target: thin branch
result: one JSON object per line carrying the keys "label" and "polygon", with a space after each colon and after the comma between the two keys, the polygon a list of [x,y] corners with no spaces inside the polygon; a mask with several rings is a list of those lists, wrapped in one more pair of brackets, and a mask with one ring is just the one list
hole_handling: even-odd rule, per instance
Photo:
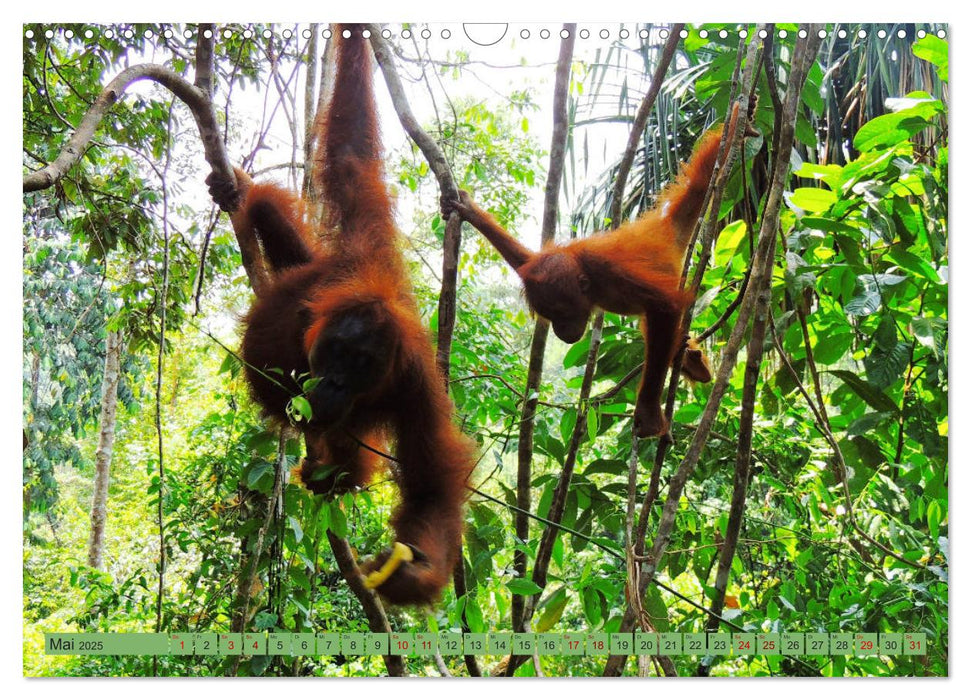
{"label": "thin branch", "polygon": [[[382,606],[374,592],[366,588],[349,544],[346,539],[338,537],[328,528],[327,537],[340,571],[352,592],[361,603],[369,623],[369,629],[373,632],[391,633],[390,624]],[[397,655],[384,655],[384,660],[390,676],[407,676],[402,657]]]}
{"label": "thin branch", "polygon": [[680,42],[680,33],[685,24],[674,24],[669,31],[668,37],[652,76],[649,89],[640,103],[630,131],[627,144],[617,168],[612,195],[610,215],[612,229],[619,227],[622,213],[624,192],[635,155],[643,138],[643,133],[656,100],[662,86],[664,77]]}
{"label": "thin branch", "polygon": [[[539,403],[539,391],[543,374],[545,353],[549,332],[549,321],[537,317],[532,335],[517,449],[517,480],[516,493],[517,505],[521,511],[514,519],[516,538],[523,543],[529,540],[529,519],[521,513],[530,511],[532,499],[532,462],[534,447],[535,420]],[[559,211],[559,199],[562,183],[567,141],[570,130],[569,118],[567,106],[576,29],[576,24],[564,24],[566,34],[561,40],[555,78],[553,106],[553,129],[545,191],[541,239],[543,246],[554,240]],[[512,627],[516,631],[524,631],[526,602],[525,597],[514,593],[511,600]],[[528,554],[521,548],[515,548],[513,565],[517,577],[525,578],[528,566]]]}

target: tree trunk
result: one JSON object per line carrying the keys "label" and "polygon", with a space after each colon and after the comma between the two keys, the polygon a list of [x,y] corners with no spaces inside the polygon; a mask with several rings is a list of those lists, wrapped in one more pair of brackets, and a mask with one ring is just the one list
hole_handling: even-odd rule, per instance
{"label": "tree trunk", "polygon": [[107,509],[108,491],[116,421],[117,393],[120,376],[120,363],[122,351],[122,339],[121,330],[108,332],[106,340],[105,365],[102,388],[101,410],[99,424],[100,428],[98,444],[95,457],[95,477],[91,513],[91,529],[89,541],[87,562],[89,566],[98,569],[102,569]]}

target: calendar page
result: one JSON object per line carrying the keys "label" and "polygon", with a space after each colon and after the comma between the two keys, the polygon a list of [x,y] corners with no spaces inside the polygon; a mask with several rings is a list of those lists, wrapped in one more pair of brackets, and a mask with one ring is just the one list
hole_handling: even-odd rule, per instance
{"label": "calendar page", "polygon": [[23,335],[23,675],[30,677],[942,677],[949,669],[948,335],[949,26],[917,23],[664,23],[628,22],[163,24],[47,23],[22,25]]}

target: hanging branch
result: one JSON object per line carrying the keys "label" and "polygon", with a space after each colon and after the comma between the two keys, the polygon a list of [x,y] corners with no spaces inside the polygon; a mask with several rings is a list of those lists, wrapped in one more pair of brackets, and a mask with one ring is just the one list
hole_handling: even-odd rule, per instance
{"label": "hanging branch", "polygon": [[[789,158],[779,157],[773,172],[753,262],[754,269],[748,291],[739,308],[735,326],[723,352],[723,358],[702,416],[687,452],[669,484],[668,493],[651,551],[641,565],[640,583],[642,592],[651,584],[658,565],[670,542],[682,492],[687,481],[697,465],[724,395],[750,318],[753,312],[758,290],[764,289],[771,274],[774,261],[768,254],[774,245],[783,194],[787,178]],[[808,25],[796,43],[785,101],[779,145],[781,154],[791,152],[794,140],[794,129],[802,87],[819,45],[818,25]],[[605,668],[605,673],[618,674],[620,663],[611,658]]]}
{"label": "hanging branch", "polygon": [[[519,429],[516,504],[519,509],[514,516],[516,539],[523,544],[529,541],[529,519],[526,514],[531,510],[532,462],[536,411],[539,404],[539,390],[543,375],[545,351],[549,333],[549,322],[537,317],[531,342],[523,404]],[[563,28],[566,33],[561,40],[556,72],[553,105],[553,132],[551,141],[550,158],[545,191],[541,241],[544,246],[554,241],[558,216],[559,194],[561,189],[567,142],[570,127],[567,105],[571,75],[571,66],[575,40],[576,24],[564,24]],[[524,632],[525,597],[514,592],[511,601],[512,628],[517,632]],[[528,565],[528,555],[521,545],[514,550],[513,566],[516,578],[525,578]]]}
{"label": "hanging branch", "polygon": [[[876,540],[862,529],[856,519],[852,496],[849,486],[845,459],[838,442],[833,434],[824,408],[816,405],[802,381],[774,331],[773,326],[773,337],[776,349],[813,415],[816,427],[830,446],[836,465],[836,477],[840,482],[844,498],[844,504],[850,525],[857,534],[886,555],[908,566],[918,569],[928,568],[919,562],[909,560]],[[815,388],[817,392],[822,392],[818,384]],[[813,380],[818,383],[818,374]]]}
{"label": "hanging branch", "polygon": [[[179,74],[163,66],[154,64],[139,64],[123,70],[107,85],[85,114],[77,128],[54,161],[44,167],[23,177],[23,191],[27,193],[49,188],[62,179],[66,173],[80,161],[101,122],[112,107],[132,84],[145,80],[150,80],[168,89],[190,109],[199,130],[206,160],[214,172],[228,181],[235,182],[233,172],[218,125],[211,97],[211,87],[206,89],[190,83]],[[257,240],[250,232],[236,231],[243,264],[255,292],[262,288],[266,276],[260,264],[262,260]],[[197,66],[196,82],[211,85],[214,33],[212,25],[199,25],[196,54]]]}
{"label": "hanging branch", "polygon": [[[391,632],[390,624],[382,606],[373,592],[365,588],[363,579],[357,567],[354,555],[347,540],[336,535],[328,528],[327,536],[340,571],[354,595],[360,600],[372,632]],[[390,676],[407,676],[402,657],[397,655],[384,655],[384,660]]]}
{"label": "hanging branch", "polygon": [[[162,629],[163,614],[164,580],[166,564],[164,507],[165,482],[164,441],[162,426],[162,387],[166,338],[166,303],[168,292],[170,257],[170,236],[168,220],[168,196],[167,175],[171,160],[171,138],[166,143],[165,162],[161,173],[163,254],[161,288],[155,299],[159,310],[159,337],[155,383],[155,407],[154,424],[157,441],[158,473],[157,506],[156,514],[158,530],[159,550],[158,579],[156,595],[156,611],[155,632],[160,633]],[[167,133],[171,135],[172,103],[170,103],[168,113],[168,126]],[[158,656],[153,656],[153,675],[157,675],[158,667]]]}
{"label": "hanging branch", "polygon": [[[422,153],[438,183],[442,199],[446,201],[458,200],[458,189],[446,158],[436,141],[423,130],[413,114],[395,65],[391,49],[382,36],[380,26],[372,24],[368,26],[372,47],[379,66],[383,74],[396,112],[403,128]],[[443,260],[442,283],[438,306],[437,363],[447,383],[450,370],[450,354],[456,314],[458,263],[461,240],[461,216],[456,212],[452,212],[446,222],[443,247]]]}
{"label": "hanging branch", "polygon": [[[235,608],[230,626],[230,632],[243,633],[250,618],[250,597],[258,582],[260,560],[263,554],[266,535],[273,522],[275,514],[275,504],[280,501],[285,483],[285,476],[287,472],[286,446],[289,428],[281,428],[279,433],[277,457],[274,466],[274,483],[271,497],[267,503],[267,512],[257,534],[255,545],[251,554],[247,558],[244,543],[240,559],[241,564],[238,578]],[[236,676],[242,656],[237,655],[231,670],[232,675]]]}
{"label": "hanging branch", "polygon": [[[740,308],[736,324],[723,354],[723,358],[707,404],[687,454],[672,479],[651,555],[643,568],[652,577],[658,561],[668,545],[681,493],[686,482],[696,466],[727,386],[731,372],[757,296],[753,291],[762,289],[771,273],[773,261],[768,254],[774,245],[782,199],[788,172],[788,158],[779,157],[774,170],[759,235],[755,256],[753,280]],[[780,154],[789,152],[793,146],[795,124],[802,86],[819,44],[816,26],[810,25],[805,38],[801,37],[797,40],[786,98],[780,138]]]}
{"label": "hanging branch", "polygon": [[[700,238],[702,249],[691,285],[692,292],[696,294],[709,260],[714,238],[712,234],[735,155],[741,151],[745,128],[738,124],[732,143],[727,145],[727,133],[723,134],[719,160],[706,196],[705,210],[710,204],[710,214],[699,223],[695,238]],[[734,109],[738,110],[737,118],[745,119],[749,105],[745,96],[749,94],[756,81],[756,71],[759,42],[757,29],[745,50],[745,68],[740,81],[744,40],[740,41],[737,61],[733,75],[733,85],[728,119],[732,118]],[[669,435],[658,442],[648,490],[642,503],[635,538],[637,556],[642,556],[649,517],[660,488],[660,475],[668,449],[672,443]],[[665,414],[670,422],[673,415],[684,352],[683,348],[678,350],[673,361],[665,405]],[[687,307],[682,320],[682,328],[689,328],[693,318],[693,307]],[[682,273],[682,283],[687,279],[687,266]],[[746,274],[751,275],[751,265]],[[739,301],[744,298],[744,294],[740,294]]]}

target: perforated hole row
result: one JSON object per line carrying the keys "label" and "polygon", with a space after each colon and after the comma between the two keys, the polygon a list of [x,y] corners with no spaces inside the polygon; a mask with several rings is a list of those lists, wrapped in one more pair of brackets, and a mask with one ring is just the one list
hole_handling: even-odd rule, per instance
{"label": "perforated hole row", "polygon": [[[507,35],[509,26],[504,24],[462,24],[461,31],[472,42],[482,45],[495,44]],[[418,29],[404,27],[396,31],[389,28],[383,29],[382,35],[386,40],[396,35],[407,40],[416,36],[428,40],[434,37],[444,40],[452,39],[458,29],[446,27],[433,29],[426,27]],[[110,27],[91,27],[79,32],[82,38],[91,42],[101,37],[108,39],[122,38],[130,41],[137,36],[133,29],[116,30]],[[578,39],[585,40],[593,38],[601,40],[628,39],[633,31],[623,27],[612,30],[603,28],[593,31],[582,27],[576,32]],[[517,30],[517,36],[521,39],[549,39],[554,36],[565,38],[570,34],[567,29],[531,28],[525,27]],[[732,36],[745,39],[749,32],[743,28],[732,31],[725,29],[711,30],[703,28],[698,31],[700,38],[715,38],[726,39]],[[249,28],[225,28],[218,31],[220,37],[227,40],[234,38],[251,39],[256,37],[257,32]],[[282,28],[277,30],[265,29],[258,32],[265,40],[277,35],[285,39],[292,39],[297,32],[290,28]],[[919,28],[916,33],[917,38],[923,38],[932,33],[943,40],[948,34],[943,28],[933,33]],[[822,39],[834,33],[838,38],[846,38],[851,34],[845,29],[839,29],[834,32],[822,30],[818,33]],[[55,27],[44,30],[43,35],[49,40],[62,30]],[[874,33],[878,39],[884,39],[891,35],[887,29],[879,28]],[[156,39],[156,32],[148,28],[140,36],[146,40]],[[159,33],[164,39],[175,37],[175,29],[166,29]],[[779,28],[774,34],[781,39],[787,38],[792,32]],[[181,32],[185,39],[191,39],[198,30],[186,29]],[[868,30],[862,28],[854,32],[858,38],[865,38],[869,35]],[[72,40],[76,35],[74,29],[64,29],[63,36]],[[650,33],[646,28],[636,31],[640,38],[647,39]],[[37,35],[34,29],[27,29],[24,34],[25,38],[32,39]],[[308,27],[299,31],[300,36],[306,39],[312,34]],[[321,36],[327,40],[334,33],[328,28],[321,31]],[[659,35],[663,40],[669,36],[669,30],[660,28]],[[906,38],[906,31],[900,28],[896,33],[899,38]],[[686,28],[680,31],[681,38],[686,38],[691,34]],[[762,29],[759,33],[761,38],[767,38],[768,32]],[[202,34],[209,38],[212,32],[206,29]],[[805,37],[805,30],[798,30],[797,35]],[[363,30],[364,37],[370,36],[369,30]]]}

